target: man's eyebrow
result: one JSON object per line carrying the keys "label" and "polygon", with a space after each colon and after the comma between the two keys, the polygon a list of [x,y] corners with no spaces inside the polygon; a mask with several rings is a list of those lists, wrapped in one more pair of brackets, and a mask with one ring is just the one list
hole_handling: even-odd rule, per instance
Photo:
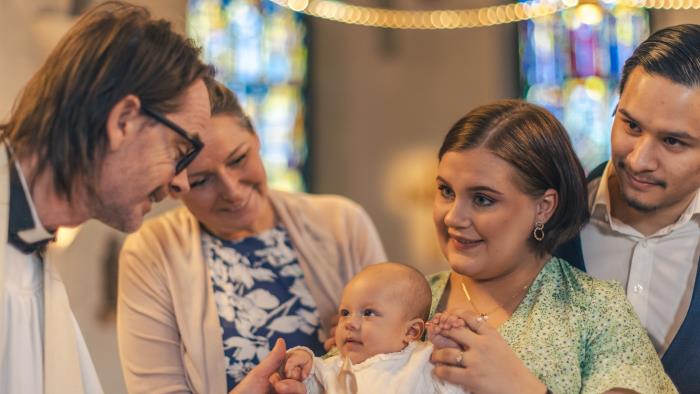
{"label": "man's eyebrow", "polygon": [[625,117],[630,119],[636,121],[636,120],[628,111],[623,108],[617,107],[616,111],[622,113]]}
{"label": "man's eyebrow", "polygon": [[[684,130],[658,130],[658,135],[664,138],[673,138],[687,141],[692,142],[696,142],[700,139],[689,132]],[[643,128],[643,125],[632,116],[629,112],[622,108],[619,108],[618,111],[623,114],[623,116],[634,122],[640,124]]]}
{"label": "man's eyebrow", "polygon": [[664,138],[672,138],[684,141],[692,142],[694,143],[698,141],[698,137],[695,136],[685,131],[661,131],[658,135]]}

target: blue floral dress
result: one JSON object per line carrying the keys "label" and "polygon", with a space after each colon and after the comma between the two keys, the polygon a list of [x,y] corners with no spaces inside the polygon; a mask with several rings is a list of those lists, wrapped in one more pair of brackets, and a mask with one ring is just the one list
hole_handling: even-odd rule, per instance
{"label": "blue floral dress", "polygon": [[288,346],[307,346],[317,354],[324,354],[320,336],[320,321],[315,303],[305,283],[303,274],[295,251],[285,228],[279,225],[274,228],[257,235],[234,241],[223,240],[203,231],[202,240],[203,251],[209,268],[222,331],[228,387],[229,391],[245,377],[247,373],[267,355],[277,338],[284,338]]}

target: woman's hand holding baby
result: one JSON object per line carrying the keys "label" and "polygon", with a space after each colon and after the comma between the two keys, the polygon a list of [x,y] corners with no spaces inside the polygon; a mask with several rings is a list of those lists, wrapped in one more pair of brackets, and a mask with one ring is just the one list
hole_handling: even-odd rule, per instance
{"label": "woman's hand holding baby", "polygon": [[544,394],[547,390],[546,386],[534,376],[512,350],[497,330],[491,327],[483,317],[466,310],[455,310],[451,314],[445,313],[437,315],[431,322],[429,336],[435,347],[430,360],[435,364],[434,374],[439,378],[461,386],[465,391],[483,393],[497,393],[512,392]]}

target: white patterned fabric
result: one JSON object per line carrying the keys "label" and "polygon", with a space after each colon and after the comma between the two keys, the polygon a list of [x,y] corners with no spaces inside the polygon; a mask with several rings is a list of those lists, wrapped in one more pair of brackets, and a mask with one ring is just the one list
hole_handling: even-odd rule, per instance
{"label": "white patterned fabric", "polygon": [[320,338],[320,321],[315,303],[304,280],[304,276],[287,232],[281,225],[260,234],[235,241],[222,240],[204,232],[202,238],[202,247],[210,270],[213,289],[222,330],[227,369],[227,384],[230,391],[256,365],[268,354],[277,338],[283,338],[289,346],[306,346],[322,353],[323,347]]}

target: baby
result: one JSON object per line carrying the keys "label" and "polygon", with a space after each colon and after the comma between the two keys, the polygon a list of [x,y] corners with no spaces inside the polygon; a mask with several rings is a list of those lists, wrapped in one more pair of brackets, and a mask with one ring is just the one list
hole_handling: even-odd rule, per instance
{"label": "baby", "polygon": [[433,346],[421,340],[430,309],[432,296],[430,288],[424,276],[414,268],[396,263],[382,263],[366,267],[349,282],[343,291],[339,311],[339,320],[335,332],[335,340],[340,354],[325,359],[315,358],[309,348],[297,347],[289,350],[283,370],[287,377],[304,382],[309,393],[462,393],[461,388],[438,380],[432,374],[433,365],[429,361]]}

